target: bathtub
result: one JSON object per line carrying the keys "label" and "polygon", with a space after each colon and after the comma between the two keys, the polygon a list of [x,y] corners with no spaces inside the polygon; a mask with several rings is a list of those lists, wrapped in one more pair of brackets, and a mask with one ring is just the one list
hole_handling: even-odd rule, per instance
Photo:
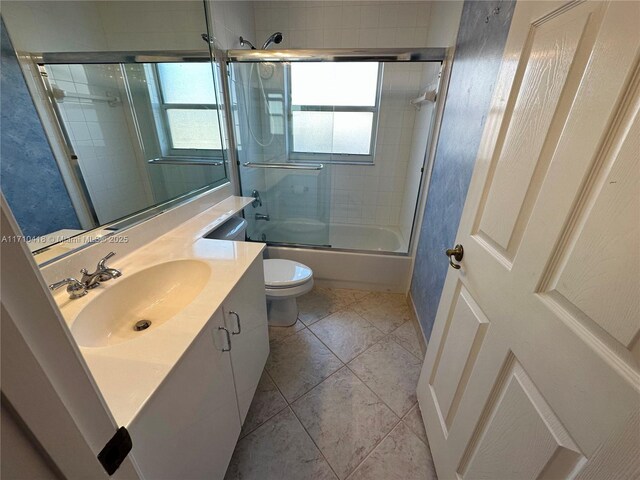
{"label": "bathtub", "polygon": [[343,249],[363,251],[407,253],[407,246],[399,230],[395,227],[384,227],[369,225],[327,224],[316,220],[295,219],[275,220],[259,224],[256,240],[261,240],[265,234],[267,243],[282,243],[317,246],[338,249]]}
{"label": "bathtub", "polygon": [[[411,272],[411,257],[406,254],[406,245],[397,229],[393,227],[383,227],[364,225],[327,224],[305,219],[288,219],[283,221],[276,220],[259,224],[260,228],[252,238],[258,241],[263,233],[269,246],[265,255],[269,258],[282,258],[298,261],[312,268],[314,272],[314,280],[318,285],[339,288],[349,288],[406,293]],[[279,243],[287,243],[317,245],[321,248],[290,247],[277,245]]]}

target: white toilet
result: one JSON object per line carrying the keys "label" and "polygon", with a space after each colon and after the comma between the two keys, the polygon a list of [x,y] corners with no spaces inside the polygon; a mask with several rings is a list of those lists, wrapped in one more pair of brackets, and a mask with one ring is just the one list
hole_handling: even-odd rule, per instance
{"label": "white toilet", "polygon": [[[298,308],[296,298],[310,291],[314,286],[312,269],[305,265],[294,261],[282,259],[266,259],[264,263],[265,287],[267,302],[268,321],[271,326],[289,326],[296,323],[298,316]],[[247,224],[246,220],[240,217],[233,217],[204,237],[209,238],[241,241],[245,239]]]}
{"label": "white toilet", "polygon": [[269,324],[273,326],[289,326],[294,324],[298,317],[298,308],[296,298],[310,291],[313,287],[313,272],[308,266],[294,261],[282,259],[266,259],[264,263],[265,284]]}

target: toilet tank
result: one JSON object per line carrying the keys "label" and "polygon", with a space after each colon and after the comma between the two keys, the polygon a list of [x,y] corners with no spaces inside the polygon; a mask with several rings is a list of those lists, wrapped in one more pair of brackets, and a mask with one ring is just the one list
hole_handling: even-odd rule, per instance
{"label": "toilet tank", "polygon": [[233,216],[210,232],[204,236],[204,238],[213,239],[244,241],[247,227],[247,220],[239,216]]}

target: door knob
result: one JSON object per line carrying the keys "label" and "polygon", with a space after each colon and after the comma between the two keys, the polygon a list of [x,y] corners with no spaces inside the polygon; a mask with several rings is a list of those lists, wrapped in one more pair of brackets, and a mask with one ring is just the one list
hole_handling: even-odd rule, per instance
{"label": "door knob", "polygon": [[454,262],[454,258],[458,263],[463,259],[464,251],[462,244],[457,244],[454,248],[446,250],[445,254],[449,257],[449,262],[451,267],[455,269],[459,269],[462,267],[458,264]]}

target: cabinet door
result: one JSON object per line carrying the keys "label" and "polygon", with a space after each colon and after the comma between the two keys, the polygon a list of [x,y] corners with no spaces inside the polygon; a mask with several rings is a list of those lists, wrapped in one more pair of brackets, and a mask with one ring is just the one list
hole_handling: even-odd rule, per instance
{"label": "cabinet door", "polygon": [[232,334],[232,344],[231,357],[240,413],[240,418],[243,423],[250,405],[269,353],[269,348],[263,266],[262,258],[258,258],[250,267],[224,302],[223,306],[226,326]]}
{"label": "cabinet door", "polygon": [[180,478],[192,478],[223,479],[240,431],[240,425],[229,353],[221,351],[226,344],[223,331],[217,328],[224,325],[222,313],[218,311],[199,335],[164,382],[158,389],[129,428],[133,441],[133,455],[145,478],[174,480]]}

